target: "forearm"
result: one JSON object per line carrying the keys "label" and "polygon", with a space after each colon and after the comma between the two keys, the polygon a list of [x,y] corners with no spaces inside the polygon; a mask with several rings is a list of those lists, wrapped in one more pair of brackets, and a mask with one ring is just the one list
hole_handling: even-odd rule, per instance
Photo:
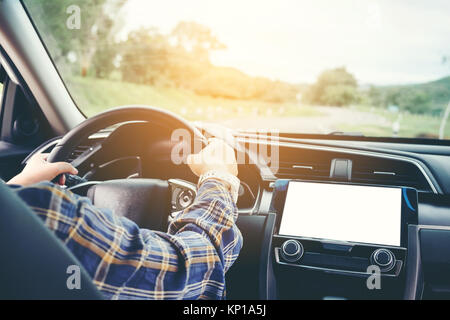
{"label": "forearm", "polygon": [[227,187],[220,181],[213,179],[208,179],[199,187],[198,194],[193,204],[187,209],[178,215],[170,224],[168,233],[176,236],[188,231],[197,233],[209,241],[214,246],[221,261],[225,272],[227,271],[237,257],[242,245],[242,237],[240,232],[235,223],[238,215],[236,206]]}

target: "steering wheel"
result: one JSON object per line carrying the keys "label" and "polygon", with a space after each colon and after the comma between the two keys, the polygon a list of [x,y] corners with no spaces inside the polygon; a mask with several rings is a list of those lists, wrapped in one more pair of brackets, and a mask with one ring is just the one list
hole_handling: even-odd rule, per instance
{"label": "steering wheel", "polygon": [[137,105],[129,105],[110,109],[95,116],[87,119],[67,133],[59,143],[54,148],[48,157],[47,161],[52,162],[63,161],[67,160],[73,149],[79,145],[82,141],[100,130],[119,123],[131,121],[138,121],[153,122],[167,127],[173,129],[185,129],[191,134],[192,142],[199,140],[202,144],[206,144],[206,139],[199,130],[183,119],[170,112],[159,109],[153,107]]}
{"label": "steering wheel", "polygon": [[[168,217],[170,213],[171,188],[168,181],[153,179],[143,179],[120,179],[101,182],[92,186],[88,189],[87,194],[96,206],[110,209],[120,216],[125,216],[136,222],[139,226],[156,230],[164,230],[167,226]],[[54,148],[46,160],[50,162],[67,161],[72,151],[76,147],[91,135],[103,129],[119,123],[134,121],[143,121],[160,125],[173,129],[185,129],[190,135],[192,147],[196,144],[206,145],[206,139],[199,130],[183,119],[169,112],[147,106],[131,105],[111,109],[86,120],[68,132]],[[79,158],[89,159],[89,152],[95,153],[101,149],[101,145],[87,151],[86,156],[82,154]],[[84,160],[75,160],[72,164],[77,168]]]}

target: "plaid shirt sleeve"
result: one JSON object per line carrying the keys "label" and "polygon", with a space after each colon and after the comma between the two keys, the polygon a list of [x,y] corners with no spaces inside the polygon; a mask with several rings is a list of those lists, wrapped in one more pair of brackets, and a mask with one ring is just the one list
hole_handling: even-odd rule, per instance
{"label": "plaid shirt sleeve", "polygon": [[235,224],[237,217],[237,209],[228,190],[219,180],[208,179],[199,186],[197,198],[192,205],[177,216],[170,224],[167,233],[141,229],[133,222],[126,218],[116,216],[110,210],[95,208],[88,198],[80,197],[53,184],[46,182],[29,187],[11,186],[17,193],[44,221],[46,225],[63,241],[88,272],[101,292],[110,299],[225,299],[225,274],[236,259],[242,246],[242,236]]}

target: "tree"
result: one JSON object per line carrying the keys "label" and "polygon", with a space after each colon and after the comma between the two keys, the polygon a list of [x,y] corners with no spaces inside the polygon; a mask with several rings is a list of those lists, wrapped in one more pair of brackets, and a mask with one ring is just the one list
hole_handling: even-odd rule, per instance
{"label": "tree", "polygon": [[210,28],[195,22],[185,21],[180,21],[170,34],[171,39],[176,43],[176,46],[181,47],[185,52],[194,56],[197,60],[209,62],[209,56],[211,51],[225,49],[226,47],[223,43],[219,41],[217,37],[212,34]]}
{"label": "tree", "polygon": [[418,114],[430,113],[432,110],[432,100],[430,94],[424,90],[415,86],[407,86],[405,87],[396,87],[385,89],[386,93],[385,92],[384,101],[380,104],[383,106],[396,105],[402,110]]}
{"label": "tree", "polygon": [[384,106],[385,100],[384,102],[384,97],[382,91],[378,88],[372,85],[371,85],[369,89],[366,93],[367,100],[365,101],[368,103],[372,106],[378,106],[376,107]]}
{"label": "tree", "polygon": [[275,81],[262,77],[252,77],[234,68],[214,66],[210,61],[210,53],[214,50],[222,49],[226,47],[214,36],[209,28],[193,22],[180,22],[170,33],[164,34],[154,27],[140,29],[129,33],[127,39],[120,44],[120,68],[123,80],[127,81],[155,86],[171,86],[186,89],[194,92],[199,95],[232,99],[255,99],[273,102],[291,101],[296,99],[298,88],[285,82]]}
{"label": "tree", "polygon": [[406,110],[412,113],[424,114],[429,112],[431,108],[431,97],[427,93],[422,90],[418,89],[409,89],[411,90],[406,90],[401,93],[398,100],[398,105],[402,110]]}
{"label": "tree", "polygon": [[321,73],[316,82],[307,89],[305,93],[305,100],[310,103],[322,105],[341,106],[348,105],[358,100],[357,82],[354,76],[347,71],[345,67],[338,68],[327,70]]}
{"label": "tree", "polygon": [[179,22],[175,28],[168,34],[161,34],[157,28],[145,28],[129,33],[127,40],[120,44],[122,61],[120,67],[124,80],[134,82],[150,84],[166,83],[170,82],[177,86],[192,89],[195,82],[210,72],[212,68],[209,57],[211,51],[226,48],[213,34],[209,28],[194,22]]}
{"label": "tree", "polygon": [[[127,0],[60,0],[56,1],[40,0],[28,0],[26,5],[53,58],[60,68],[68,68],[68,57],[71,52],[80,73],[83,77],[92,71],[97,76],[106,77],[113,68],[116,46],[113,37],[119,27],[115,16]],[[79,29],[69,29],[66,24],[68,17],[67,8],[76,4],[80,9],[81,25]]]}
{"label": "tree", "polygon": [[120,69],[122,72],[122,79],[126,81],[153,85],[165,78],[168,78],[169,67],[168,58],[170,47],[167,37],[159,33],[158,29],[154,28],[145,29],[144,28],[131,32],[128,36],[127,40],[120,45],[121,49],[120,53],[121,57]]}
{"label": "tree", "polygon": [[342,106],[346,106],[358,100],[358,94],[356,88],[352,86],[348,85],[332,85],[326,87],[321,98],[321,100],[324,105],[337,106],[341,107]]}

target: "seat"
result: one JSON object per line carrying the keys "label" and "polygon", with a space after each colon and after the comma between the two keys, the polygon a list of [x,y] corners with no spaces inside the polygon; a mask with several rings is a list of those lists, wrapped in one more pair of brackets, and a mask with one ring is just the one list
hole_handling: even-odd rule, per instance
{"label": "seat", "polygon": [[[0,183],[0,249],[1,255],[0,270],[0,299],[53,299],[70,300],[74,299],[93,300],[102,299],[102,295],[97,289],[88,274],[74,256],[52,232],[48,229],[37,215],[4,183]],[[80,267],[80,289],[68,289],[67,281],[71,274],[66,271],[70,265],[76,265]]]}

